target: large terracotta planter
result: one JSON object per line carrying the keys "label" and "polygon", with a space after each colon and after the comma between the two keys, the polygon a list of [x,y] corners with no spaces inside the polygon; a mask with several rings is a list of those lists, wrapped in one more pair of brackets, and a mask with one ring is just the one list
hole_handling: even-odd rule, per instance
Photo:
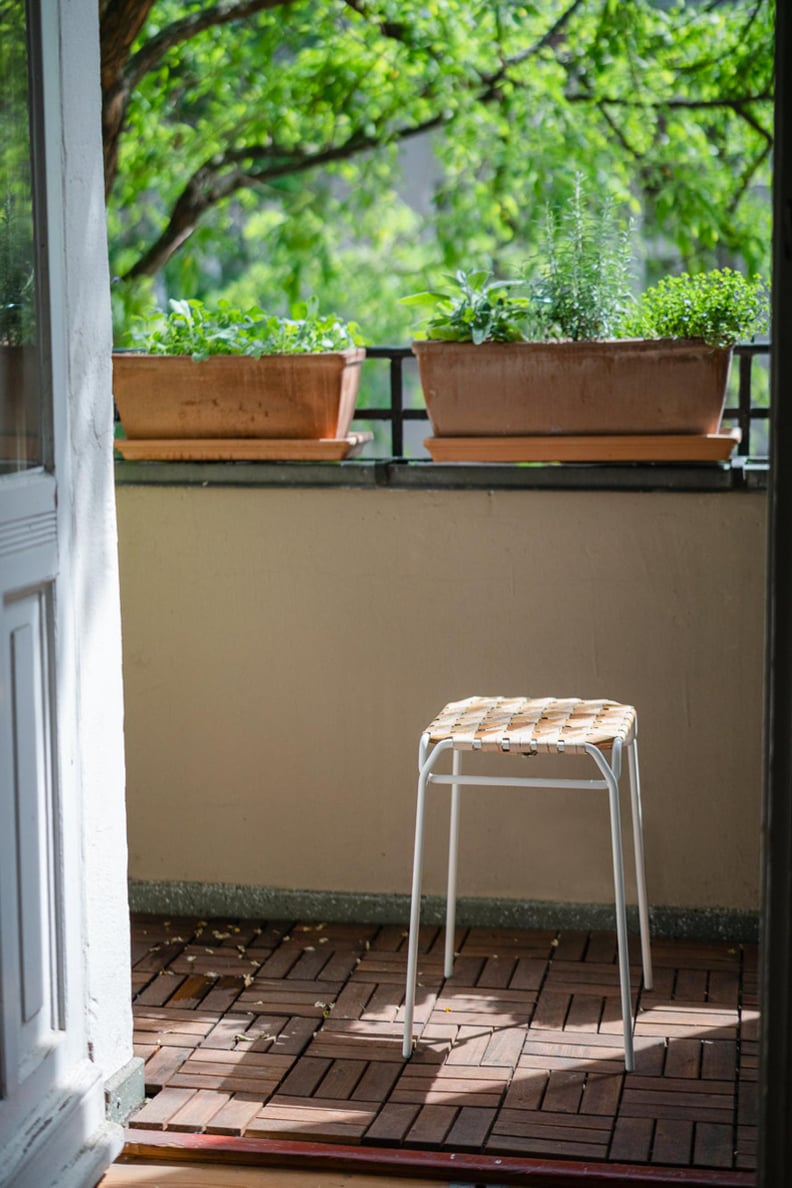
{"label": "large terracotta planter", "polygon": [[731,350],[714,348],[696,340],[621,340],[605,342],[482,344],[417,341],[413,344],[429,416],[437,438],[466,437],[571,435],[718,434],[731,361]]}
{"label": "large terracotta planter", "polygon": [[364,348],[352,348],[342,351],[317,354],[263,356],[259,359],[243,356],[214,356],[198,363],[184,356],[159,356],[122,352],[113,355],[113,392],[126,436],[128,440],[211,439],[345,439],[355,408]]}

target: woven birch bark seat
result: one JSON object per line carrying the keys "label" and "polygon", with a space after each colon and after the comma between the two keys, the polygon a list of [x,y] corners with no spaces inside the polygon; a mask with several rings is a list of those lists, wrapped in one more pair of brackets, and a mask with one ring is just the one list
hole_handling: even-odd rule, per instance
{"label": "woven birch bark seat", "polygon": [[[630,789],[644,987],[653,987],[649,919],[645,880],[643,833],[637,746],[637,712],[632,706],[604,699],[504,697],[475,696],[447,704],[423,731],[419,746],[419,771],[404,1020],[403,1053],[406,1059],[412,1053],[423,859],[424,820],[427,788],[437,785],[451,787],[451,794],[444,972],[450,978],[453,968],[461,788],[486,787],[604,790],[608,793],[620,988],[626,1070],[634,1069],[633,1030],[619,792],[623,756],[626,752]],[[518,756],[585,754],[594,761],[600,777],[594,779],[464,774],[461,761],[465,752],[498,753]],[[440,773],[434,769],[444,753],[451,752],[451,773]]]}

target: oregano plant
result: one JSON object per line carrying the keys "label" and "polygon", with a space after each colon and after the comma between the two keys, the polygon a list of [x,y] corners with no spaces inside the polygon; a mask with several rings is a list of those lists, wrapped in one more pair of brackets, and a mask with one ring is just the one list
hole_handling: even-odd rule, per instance
{"label": "oregano plant", "polygon": [[707,272],[666,277],[642,294],[633,312],[624,319],[620,330],[624,336],[646,338],[701,338],[713,346],[728,347],[739,341],[767,331],[769,319],[769,296],[767,284],[758,276],[748,278],[728,267]]}

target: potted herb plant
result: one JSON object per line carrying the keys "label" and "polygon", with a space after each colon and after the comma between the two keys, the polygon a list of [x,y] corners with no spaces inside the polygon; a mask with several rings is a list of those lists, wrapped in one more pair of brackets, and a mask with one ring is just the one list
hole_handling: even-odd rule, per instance
{"label": "potted herb plant", "polygon": [[729,270],[667,278],[635,300],[630,292],[630,237],[609,209],[592,213],[585,209],[579,187],[569,211],[549,217],[543,258],[518,279],[500,281],[483,272],[456,274],[449,290],[418,293],[404,300],[424,312],[424,338],[412,343],[435,436],[427,442],[433,457],[444,460],[544,460],[727,457],[736,439],[719,433],[733,344],[763,328],[766,309],[765,284]]}
{"label": "potted herb plant", "polygon": [[357,396],[361,364],[365,354],[357,325],[319,314],[314,307],[301,303],[288,318],[269,315],[257,307],[241,310],[222,300],[213,311],[197,300],[171,300],[169,314],[156,313],[141,320],[133,333],[136,349],[113,352],[113,390],[125,436],[115,444],[125,458],[191,459],[200,458],[340,458],[350,456],[365,444],[366,434],[349,434]]}

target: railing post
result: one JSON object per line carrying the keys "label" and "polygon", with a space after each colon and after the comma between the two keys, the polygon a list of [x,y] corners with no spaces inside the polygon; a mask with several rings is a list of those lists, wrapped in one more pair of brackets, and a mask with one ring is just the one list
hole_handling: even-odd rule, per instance
{"label": "railing post", "polygon": [[397,458],[403,457],[404,449],[403,384],[403,361],[401,355],[393,354],[390,359],[390,398],[391,420],[391,437],[392,457]]}

